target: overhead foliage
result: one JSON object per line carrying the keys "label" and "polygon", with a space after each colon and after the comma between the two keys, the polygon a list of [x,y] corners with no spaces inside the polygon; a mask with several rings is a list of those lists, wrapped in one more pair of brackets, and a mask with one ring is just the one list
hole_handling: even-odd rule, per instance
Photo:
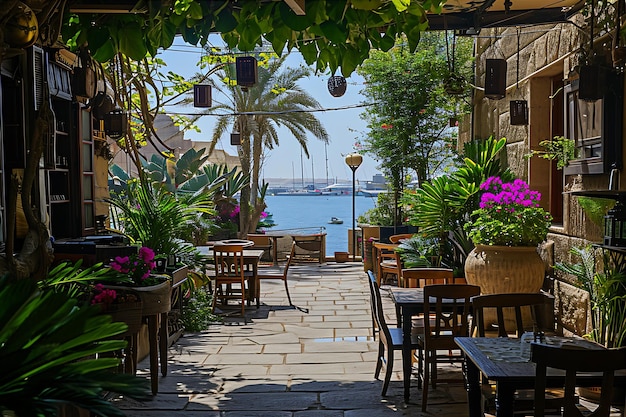
{"label": "overhead foliage", "polygon": [[177,0],[173,1],[160,0],[142,3],[133,13],[119,14],[65,14],[62,39],[74,48],[87,43],[94,57],[101,62],[108,61],[118,52],[137,60],[156,53],[161,48],[169,49],[178,33],[190,44],[206,46],[210,33],[221,33],[228,46],[241,51],[251,51],[265,39],[279,55],[296,47],[309,65],[316,63],[318,72],[329,68],[334,74],[340,67],[342,75],[349,76],[368,56],[370,49],[390,50],[398,34],[405,34],[410,52],[416,50],[422,34],[428,27],[426,12],[439,13],[445,0],[383,0],[366,2],[361,0],[306,0],[306,15],[297,15],[284,1],[249,0],[226,1]]}
{"label": "overhead foliage", "polygon": [[[419,51],[412,54],[403,39],[399,39],[397,46],[387,52],[372,51],[370,59],[366,60],[358,70],[367,82],[363,93],[373,104],[362,116],[368,123],[369,132],[363,143],[363,149],[381,164],[381,168],[395,183],[407,175],[415,177],[420,184],[440,173],[454,155],[454,146],[456,142],[456,130],[449,127],[450,118],[470,112],[465,103],[470,91],[453,97],[445,93],[445,82],[448,78],[450,66],[446,54],[446,33],[429,32],[422,38]],[[472,71],[471,60],[471,43],[466,39],[457,39],[455,72],[461,78],[469,79]]]}

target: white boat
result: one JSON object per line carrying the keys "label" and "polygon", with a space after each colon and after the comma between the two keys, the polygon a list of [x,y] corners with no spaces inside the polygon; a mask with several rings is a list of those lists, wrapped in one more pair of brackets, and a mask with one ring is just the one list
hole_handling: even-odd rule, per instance
{"label": "white boat", "polygon": [[352,184],[345,184],[335,183],[330,185],[329,185],[320,189],[322,195],[352,195]]}
{"label": "white boat", "polygon": [[283,192],[279,192],[274,195],[278,196],[317,196],[322,195],[322,194],[321,190],[313,190],[305,189],[303,190],[291,190]]}
{"label": "white boat", "polygon": [[332,216],[328,223],[331,224],[343,224],[343,220],[339,218]]}

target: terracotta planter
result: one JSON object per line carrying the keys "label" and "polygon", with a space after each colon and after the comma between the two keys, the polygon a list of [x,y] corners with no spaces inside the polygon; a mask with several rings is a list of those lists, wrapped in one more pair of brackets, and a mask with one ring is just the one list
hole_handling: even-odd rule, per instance
{"label": "terracotta planter", "polygon": [[520,247],[477,245],[469,254],[465,264],[465,277],[468,283],[480,286],[482,294],[537,292],[541,289],[544,281],[545,271],[544,263],[539,254],[536,247]]}

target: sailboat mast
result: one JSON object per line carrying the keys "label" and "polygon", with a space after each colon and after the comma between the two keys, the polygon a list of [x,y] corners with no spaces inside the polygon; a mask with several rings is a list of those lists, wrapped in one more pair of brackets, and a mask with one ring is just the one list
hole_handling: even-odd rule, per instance
{"label": "sailboat mast", "polygon": [[311,160],[312,178],[312,188],[315,189],[314,169],[313,157],[311,154]]}
{"label": "sailboat mast", "polygon": [[304,175],[303,158],[303,153],[301,148],[301,156],[300,154],[301,160],[301,169],[302,185],[302,189],[306,188],[305,187],[304,180]]}
{"label": "sailboat mast", "polygon": [[325,167],[326,173],[326,186],[330,185],[329,184],[328,177],[328,158],[327,149],[327,145],[325,142],[324,146],[325,152]]}

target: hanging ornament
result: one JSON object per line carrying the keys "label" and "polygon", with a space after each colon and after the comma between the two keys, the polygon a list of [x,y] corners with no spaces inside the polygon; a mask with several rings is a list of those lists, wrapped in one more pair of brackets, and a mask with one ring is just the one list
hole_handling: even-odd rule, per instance
{"label": "hanging ornament", "polygon": [[32,9],[22,2],[18,2],[12,15],[6,23],[4,30],[4,41],[12,47],[17,48],[27,48],[33,45],[36,41],[38,37],[38,22],[35,14]]}
{"label": "hanging ornament", "polygon": [[344,95],[346,91],[347,85],[346,79],[342,76],[331,76],[328,81],[328,90],[333,97],[340,97]]}

